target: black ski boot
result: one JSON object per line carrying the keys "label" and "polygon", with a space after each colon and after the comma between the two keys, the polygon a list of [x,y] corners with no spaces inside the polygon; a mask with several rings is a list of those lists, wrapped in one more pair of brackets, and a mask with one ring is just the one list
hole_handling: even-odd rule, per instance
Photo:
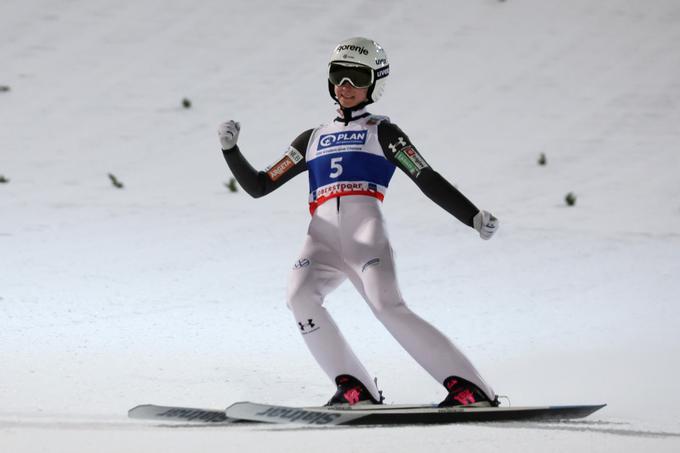
{"label": "black ski boot", "polygon": [[382,404],[382,393],[379,401],[377,401],[363,384],[351,375],[338,375],[335,380],[337,386],[337,390],[333,397],[326,403],[326,406],[344,405],[367,404]]}
{"label": "black ski boot", "polygon": [[494,397],[494,400],[489,399],[480,388],[473,383],[457,376],[451,376],[446,378],[443,384],[448,389],[449,393],[447,397],[437,407],[469,406],[474,407],[495,407],[499,405],[498,399]]}

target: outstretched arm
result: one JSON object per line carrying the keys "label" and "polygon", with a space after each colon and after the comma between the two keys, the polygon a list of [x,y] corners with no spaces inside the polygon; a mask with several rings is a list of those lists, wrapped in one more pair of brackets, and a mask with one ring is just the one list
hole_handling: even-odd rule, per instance
{"label": "outstretched arm", "polygon": [[295,176],[307,170],[305,155],[308,143],[312,130],[305,131],[296,138],[283,156],[274,164],[263,171],[255,170],[245,158],[236,144],[240,130],[240,125],[232,121],[221,124],[218,132],[222,146],[223,155],[234,177],[248,194],[255,198],[261,197],[270,193],[290,180]]}
{"label": "outstretched arm", "polygon": [[396,125],[387,121],[383,121],[378,126],[378,135],[380,143],[386,158],[392,162],[409,176],[425,195],[464,224],[476,229],[484,239],[489,239],[497,227],[497,219],[485,211],[481,211],[468,199],[425,161],[405,133]]}

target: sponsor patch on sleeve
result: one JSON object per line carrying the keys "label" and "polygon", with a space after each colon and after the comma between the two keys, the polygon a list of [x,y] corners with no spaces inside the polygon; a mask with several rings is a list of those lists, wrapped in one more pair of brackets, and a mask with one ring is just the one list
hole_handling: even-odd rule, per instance
{"label": "sponsor patch on sleeve", "polygon": [[273,165],[265,169],[266,173],[272,181],[276,181],[297,164],[304,159],[303,155],[293,147],[291,146],[280,160]]}
{"label": "sponsor patch on sleeve", "polygon": [[296,164],[303,160],[303,155],[293,147],[291,145],[288,150],[286,154],[286,156],[290,157],[294,164]]}
{"label": "sponsor patch on sleeve", "polygon": [[410,174],[416,177],[419,176],[421,171],[429,166],[419,153],[411,146],[400,149],[395,155],[395,157]]}
{"label": "sponsor patch on sleeve", "polygon": [[408,157],[403,151],[398,151],[395,157],[404,168],[412,175],[417,177],[419,175],[419,171],[415,165]]}
{"label": "sponsor patch on sleeve", "polygon": [[429,166],[419,153],[411,146],[409,146],[405,148],[404,147],[403,151],[413,163],[415,165],[419,172],[428,167]]}

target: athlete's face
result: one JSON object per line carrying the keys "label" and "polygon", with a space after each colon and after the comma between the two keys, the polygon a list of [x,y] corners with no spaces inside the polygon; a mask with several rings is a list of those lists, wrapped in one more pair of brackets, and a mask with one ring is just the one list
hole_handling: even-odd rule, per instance
{"label": "athlete's face", "polygon": [[346,80],[342,85],[334,86],[334,92],[340,104],[344,108],[352,108],[367,100],[368,88],[356,88],[348,82]]}

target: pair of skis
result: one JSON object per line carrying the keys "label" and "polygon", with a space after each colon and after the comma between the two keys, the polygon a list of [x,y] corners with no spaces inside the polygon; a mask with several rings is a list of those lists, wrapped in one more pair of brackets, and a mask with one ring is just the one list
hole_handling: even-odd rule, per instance
{"label": "pair of skis", "polygon": [[225,410],[215,410],[169,406],[147,405],[136,406],[127,413],[130,418],[160,421],[211,424],[229,424],[249,422],[319,426],[350,425],[425,425],[470,422],[537,421],[551,421],[584,418],[607,405],[593,405],[510,407],[461,407],[439,408],[433,405],[363,405],[343,407],[294,407],[244,402],[238,402],[230,406]]}

